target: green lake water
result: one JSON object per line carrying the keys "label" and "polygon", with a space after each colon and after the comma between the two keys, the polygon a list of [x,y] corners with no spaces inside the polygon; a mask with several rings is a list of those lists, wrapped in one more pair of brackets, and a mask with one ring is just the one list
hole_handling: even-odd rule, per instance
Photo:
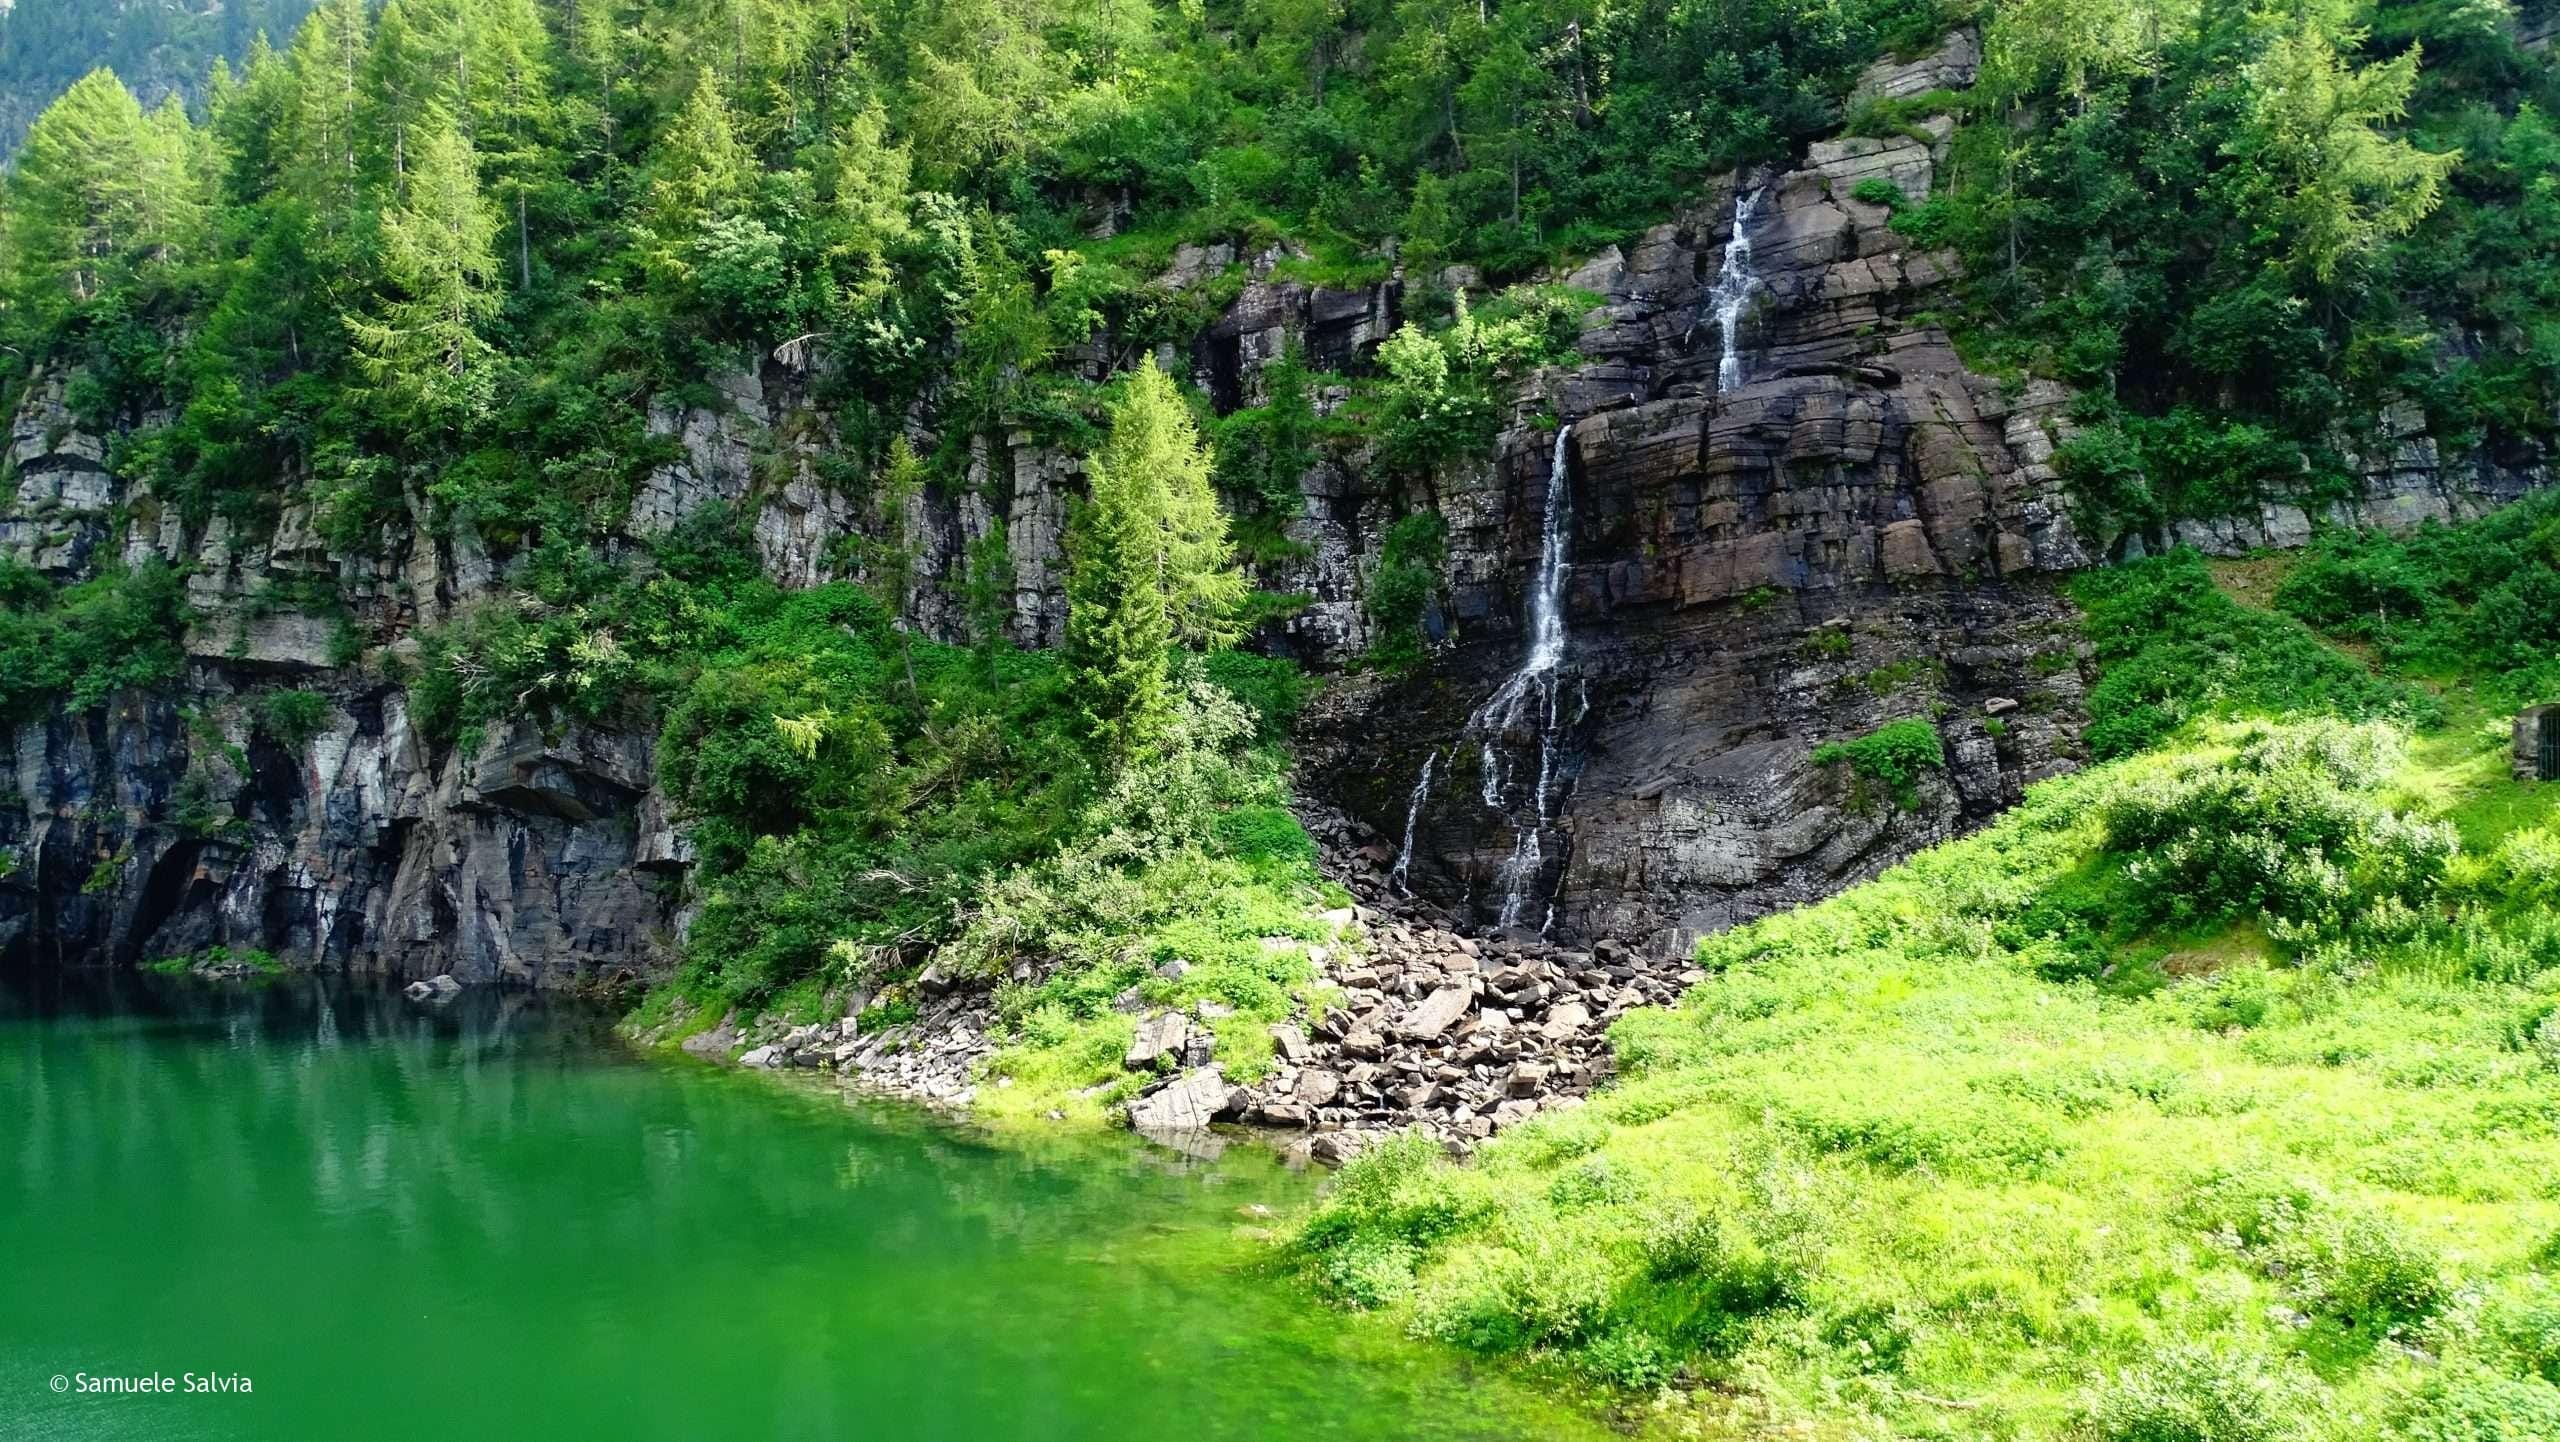
{"label": "green lake water", "polygon": [[[0,984],[0,1438],[43,1439],[739,1438],[744,1439],[1580,1439],[1603,1432],[1503,1374],[1322,1308],[1257,1267],[1240,1208],[1294,1206],[1317,1184],[1247,1147],[1205,1164],[1118,1138],[999,1144],[895,1106],[856,1104],[773,1077],[632,1057],[593,1014],[489,993],[430,1009],[378,990],[303,981],[245,988],[141,977],[80,975]],[[247,1376],[253,1391],[139,1396],[55,1393],[52,1377]]]}

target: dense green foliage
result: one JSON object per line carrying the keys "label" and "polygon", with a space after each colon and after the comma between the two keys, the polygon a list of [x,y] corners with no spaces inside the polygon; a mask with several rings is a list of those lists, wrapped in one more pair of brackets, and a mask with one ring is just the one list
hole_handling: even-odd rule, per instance
{"label": "dense green foliage", "polygon": [[2412,743],[2393,716],[2412,687],[2327,651],[2295,622],[2222,597],[2191,556],[2106,577],[2090,621],[2108,679],[2130,667],[2152,680],[2104,701],[2119,717],[2167,699],[2153,684],[2190,665],[2186,720],[2151,715],[2119,736],[2159,747],[2041,787],[2002,820],[1827,903],[1708,939],[1698,953],[1710,976],[1676,1009],[1632,1013],[1613,1033],[1627,1078],[1582,1110],[1538,1118],[1455,1170],[1418,1138],[1364,1156],[1294,1238],[1293,1252],[1328,1293],[1470,1350],[1547,1357],[1718,1426],[1803,1425],[1850,1435],[2224,1439],[2543,1437],[2560,1410],[2546,1339],[2553,1314],[2550,1069],[2560,1057],[2559,793],[2506,779],[2504,727],[2456,693],[2445,708],[2468,719]]}
{"label": "dense green foliage", "polygon": [[2073,583],[2073,596],[2087,613],[2101,678],[2089,693],[2086,743],[2100,760],[2129,755],[2153,745],[2189,719],[2206,716],[2332,715],[2359,719],[2392,715],[2421,725],[2435,720],[2439,710],[2431,698],[2402,682],[2375,674],[2286,618],[2237,603],[2215,584],[2201,557],[2183,550],[2161,558],[2086,573]]}
{"label": "dense green foliage", "polygon": [[177,573],[156,563],[133,569],[111,568],[77,585],[59,586],[22,563],[0,558],[0,720],[23,721],[59,704],[79,711],[98,705],[119,688],[165,686],[183,671],[184,598]]}
{"label": "dense green foliage", "polygon": [[[2349,452],[2382,450],[2381,419],[2394,401],[2412,402],[2445,442],[2494,450],[2553,439],[2560,389],[2560,195],[2552,190],[2560,70],[2515,43],[2508,4],[2333,0],[2287,6],[2228,0],[2009,0],[1989,7],[1984,84],[1972,95],[1946,193],[1897,215],[1898,226],[1967,253],[1971,302],[1962,318],[1989,359],[2057,376],[2081,388],[2084,431],[2059,458],[2089,525],[2103,538],[2248,508],[2264,497],[2334,497],[2349,483]],[[1868,128],[1892,129],[1913,101],[1866,116]]]}
{"label": "dense green foliage", "polygon": [[2526,704],[2560,695],[2560,498],[2545,493],[2460,528],[2431,524],[2403,537],[2337,531],[2324,536],[2287,578],[2276,599],[2280,607],[2331,633],[2374,644],[2393,664],[2424,675],[2477,677],[2495,699]]}
{"label": "dense green foliage", "polygon": [[1375,630],[1368,660],[1381,668],[1395,669],[1418,663],[1426,653],[1425,618],[1438,591],[1447,548],[1447,521],[1438,511],[1424,510],[1401,517],[1389,525],[1381,541],[1379,559],[1367,581],[1363,600]]}
{"label": "dense green foliage", "polygon": [[1916,785],[1923,772],[1944,770],[1944,747],[1935,726],[1922,718],[1908,718],[1887,724],[1870,733],[1844,742],[1827,743],[1814,749],[1812,759],[1816,765],[1847,764],[1860,786],[1875,785],[1885,788],[1897,806],[1909,807],[1916,802]]}
{"label": "dense green foliage", "polygon": [[[611,521],[660,450],[646,437],[646,399],[768,350],[815,369],[843,417],[837,462],[848,478],[878,473],[895,430],[920,415],[935,433],[932,479],[952,483],[972,432],[1003,422],[1088,444],[1094,399],[1064,353],[1098,337],[1117,362],[1187,333],[1232,280],[1177,294],[1148,283],[1180,239],[1287,237],[1305,268],[1379,272],[1393,240],[1408,261],[1470,261],[1502,273],[1625,233],[1714,169],[1775,156],[1826,123],[1828,101],[1880,43],[1925,40],[1941,19],[1927,0],[1630,7],[1250,0],[1211,7],[970,3],[861,12],[831,0],[598,0],[569,7],[530,0],[329,0],[206,88],[201,123],[170,107],[147,112],[103,72],[79,83],[33,130],[10,188],[6,353],[20,367],[80,365],[84,411],[138,428],[120,457],[168,504],[261,525],[296,498],[318,502],[329,534],[354,543],[423,496],[431,524],[467,524],[501,553],[584,542]],[[1484,385],[1534,356],[1522,343],[1570,331],[1570,312],[1528,306],[1518,325],[1458,326],[1443,377],[1417,376],[1381,401],[1390,449],[1418,464],[1459,445],[1490,415]],[[1313,433],[1300,381],[1279,376],[1267,425],[1227,462],[1230,491],[1282,506]],[[1100,242],[1087,235],[1105,212],[1133,227]]]}
{"label": "dense green foliage", "polygon": [[312,6],[313,0],[226,0],[214,5],[180,5],[161,0],[17,0],[0,11],[0,151],[13,149],[35,116],[92,67],[110,67],[150,102],[177,93],[200,95],[216,58],[240,61],[259,35],[289,35]]}

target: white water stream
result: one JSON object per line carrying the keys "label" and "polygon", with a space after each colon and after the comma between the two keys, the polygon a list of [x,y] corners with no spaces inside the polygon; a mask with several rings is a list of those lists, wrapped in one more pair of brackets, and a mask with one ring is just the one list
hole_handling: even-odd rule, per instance
{"label": "white water stream", "polygon": [[[1570,638],[1563,616],[1573,527],[1567,450],[1574,426],[1566,422],[1556,434],[1546,489],[1539,563],[1528,601],[1529,649],[1520,667],[1470,716],[1463,736],[1477,739],[1481,761],[1481,800],[1513,825],[1514,849],[1495,874],[1500,898],[1497,925],[1505,929],[1519,928],[1546,866],[1546,844],[1561,791],[1559,772],[1568,766],[1567,744],[1589,709],[1587,682],[1566,672]],[[1758,287],[1749,232],[1765,191],[1754,190],[1738,195],[1731,234],[1718,280],[1705,300],[1717,323],[1721,346],[1717,390],[1720,395],[1740,385],[1744,378],[1740,339],[1744,318]],[[1406,894],[1420,816],[1430,800],[1440,754],[1432,751],[1410,795],[1401,851],[1391,873],[1391,884]],[[1526,729],[1536,737],[1537,767],[1523,806],[1509,805],[1513,778],[1506,747]],[[1554,923],[1554,904],[1549,897],[1537,927],[1542,936]],[[1564,692],[1570,678],[1573,694],[1570,716]]]}

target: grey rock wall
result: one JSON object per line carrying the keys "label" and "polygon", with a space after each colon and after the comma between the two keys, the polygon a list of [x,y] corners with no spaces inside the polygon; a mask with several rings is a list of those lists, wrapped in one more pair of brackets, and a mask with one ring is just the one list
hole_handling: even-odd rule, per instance
{"label": "grey rock wall", "polygon": [[[1854,192],[1869,179],[1926,198],[1951,121],[1898,137],[1827,140],[1786,171],[1727,178],[1669,221],[1555,276],[1603,299],[1585,320],[1579,365],[1529,381],[1494,449],[1426,482],[1391,484],[1357,451],[1329,454],[1303,477],[1295,552],[1259,579],[1308,603],[1257,641],[1336,675],[1302,731],[1303,786],[1366,829],[1382,873],[1412,822],[1411,905],[1420,915],[1482,929],[1515,837],[1508,814],[1483,804],[1470,715],[1521,661],[1557,420],[1568,422],[1570,688],[1555,831],[1534,883],[1557,942],[1618,941],[1667,958],[1700,934],[1831,892],[1991,816],[2034,780],[2078,765],[2084,662],[2060,579],[2106,555],[2180,540],[2219,552],[2300,544],[2320,521],[2398,527],[2471,515],[2550,480],[2546,457],[2442,455],[2414,408],[2395,408],[2340,446],[2357,459],[2359,494],[2319,515],[2279,505],[2146,538],[2080,536],[2051,462],[2069,431],[2067,393],[1972,374],[1928,314],[1948,302],[1954,257],[1915,249]],[[308,502],[292,501],[265,535],[186,519],[109,464],[110,443],[72,414],[68,376],[42,376],[11,417],[0,551],[70,579],[114,556],[182,563],[198,611],[181,692],[46,715],[8,737],[14,794],[0,796],[0,959],[129,963],[231,944],[352,971],[550,985],[664,969],[682,932],[689,847],[652,780],[653,717],[632,713],[615,729],[522,726],[440,754],[414,736],[393,670],[423,627],[507,598],[518,559],[433,516],[423,495],[360,544],[331,544]],[[1005,524],[1015,641],[1054,646],[1066,624],[1063,538],[1080,462],[1025,428],[971,437],[966,477],[889,517],[829,483],[821,355],[740,365],[647,415],[667,454],[613,524],[626,553],[717,504],[745,517],[768,572],[795,587],[858,574],[864,539],[894,531],[918,558],[910,625],[955,640],[969,548]],[[1162,351],[1224,410],[1263,400],[1269,366],[1295,346],[1319,367],[1357,373],[1403,318],[1404,281],[1335,289],[1290,279],[1285,251],[1186,246],[1156,283],[1175,293],[1232,280],[1236,295],[1187,345]],[[1387,526],[1426,505],[1448,519],[1450,548],[1426,666],[1385,677],[1353,665],[1374,641],[1364,595]],[[1937,729],[1948,760],[1903,806],[1810,759],[1816,746],[1917,717]],[[1740,331],[1741,384],[1719,389],[1720,331],[1705,310],[1744,191],[1761,195],[1750,235],[1760,284]],[[1971,83],[1980,47],[1968,32],[1929,55],[1871,69],[1858,98],[1901,99]],[[252,708],[281,686],[326,694],[331,722],[297,755],[255,736]],[[1097,378],[1137,354],[1107,334],[1077,352]],[[1418,813],[1407,805],[1426,757],[1439,781]]]}

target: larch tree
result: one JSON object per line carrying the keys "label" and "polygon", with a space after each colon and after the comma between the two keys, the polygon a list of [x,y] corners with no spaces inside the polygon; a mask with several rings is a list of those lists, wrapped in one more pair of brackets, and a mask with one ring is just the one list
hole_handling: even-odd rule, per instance
{"label": "larch tree", "polygon": [[348,318],[362,371],[385,392],[386,408],[397,420],[443,425],[455,424],[486,408],[493,351],[481,330],[501,306],[495,245],[498,225],[480,189],[477,156],[450,118],[433,112],[417,132],[407,200],[387,210],[381,220],[382,299],[369,315]]}
{"label": "larch tree", "polygon": [[1109,438],[1087,462],[1088,498],[1071,527],[1068,644],[1097,731],[1120,757],[1142,753],[1159,739],[1172,713],[1172,668],[1176,647],[1224,645],[1236,639],[1247,584],[1235,564],[1225,520],[1210,482],[1214,461],[1175,385],[1150,358],[1129,380],[1111,412]]}
{"label": "larch tree", "polygon": [[689,100],[661,141],[657,168],[642,212],[648,239],[646,259],[651,271],[680,284],[690,279],[693,269],[692,248],[709,225],[743,212],[752,195],[758,168],[754,155],[739,138],[718,78],[707,68],[699,71]]}
{"label": "larch tree", "polygon": [[328,0],[311,14],[297,35],[288,62],[294,95],[287,175],[291,191],[308,208],[324,244],[335,248],[350,243],[361,201],[361,135],[358,122],[364,106],[363,71],[372,46],[363,0]]}
{"label": "larch tree", "polygon": [[16,286],[22,302],[41,315],[96,299],[107,286],[149,267],[176,261],[201,233],[206,218],[194,139],[182,108],[147,117],[130,91],[111,73],[97,70],[73,86],[33,125],[8,184]]}
{"label": "larch tree", "polygon": [[512,228],[517,285],[523,289],[532,286],[533,216],[536,199],[561,185],[560,107],[555,95],[549,35],[534,0],[476,0],[468,16],[460,62],[466,77],[467,132],[478,154],[489,191]]}
{"label": "larch tree", "polygon": [[2417,80],[2420,54],[2415,48],[2387,62],[2358,68],[2345,56],[2341,39],[2308,18],[2276,36],[2250,72],[2249,121],[2226,149],[2248,165],[2246,191],[2284,237],[2285,261],[2295,271],[2329,283],[2350,259],[2373,252],[2384,240],[2406,234],[2436,208],[2444,180],[2460,160],[2459,154],[2429,152],[2381,128],[2402,118]]}

